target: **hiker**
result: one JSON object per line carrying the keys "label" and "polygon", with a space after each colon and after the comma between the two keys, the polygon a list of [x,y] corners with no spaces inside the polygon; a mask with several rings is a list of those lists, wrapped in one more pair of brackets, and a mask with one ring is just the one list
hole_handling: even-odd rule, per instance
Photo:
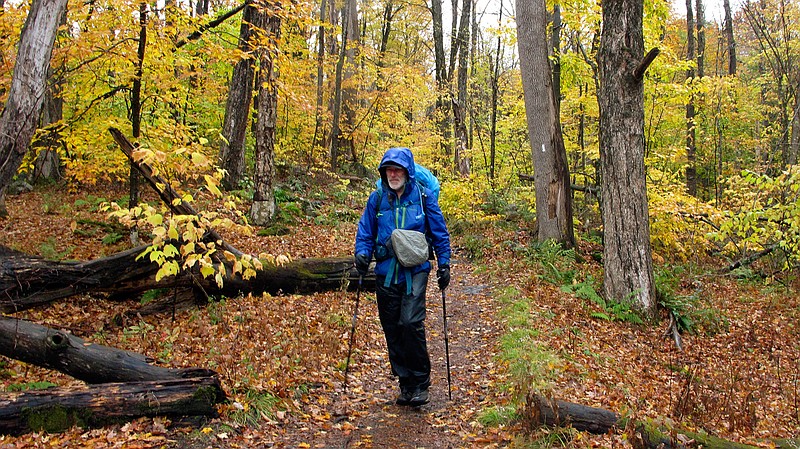
{"label": "hiker", "polygon": [[[426,313],[426,290],[431,264],[428,259],[408,268],[399,262],[392,244],[392,234],[395,229],[415,230],[426,234],[435,253],[438,267],[436,274],[439,288],[443,291],[450,283],[450,237],[436,195],[415,177],[417,171],[412,152],[407,148],[390,148],[384,155],[378,168],[381,179],[379,188],[372,192],[358,224],[355,246],[355,264],[360,276],[367,275],[371,258],[375,257],[376,294],[380,321],[385,335],[392,374],[399,378],[400,393],[396,400],[397,405],[419,406],[428,403],[431,365],[427,348],[424,322]],[[428,251],[426,243],[423,251]],[[397,247],[400,254],[400,243]]]}

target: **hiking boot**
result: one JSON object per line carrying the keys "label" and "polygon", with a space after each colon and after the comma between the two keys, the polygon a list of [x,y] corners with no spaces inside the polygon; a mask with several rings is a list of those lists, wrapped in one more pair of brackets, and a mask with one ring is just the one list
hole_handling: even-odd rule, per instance
{"label": "hiking boot", "polygon": [[414,407],[421,406],[429,402],[429,394],[427,388],[418,388],[414,390],[414,391],[409,400],[408,405]]}
{"label": "hiking boot", "polygon": [[406,388],[401,388],[401,392],[396,399],[395,403],[398,405],[404,406],[409,405],[412,398],[413,391]]}

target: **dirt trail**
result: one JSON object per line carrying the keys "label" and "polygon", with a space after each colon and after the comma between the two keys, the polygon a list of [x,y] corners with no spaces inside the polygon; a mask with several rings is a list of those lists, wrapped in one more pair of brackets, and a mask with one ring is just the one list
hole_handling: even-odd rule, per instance
{"label": "dirt trail", "polygon": [[426,329],[432,369],[431,403],[418,408],[401,407],[394,404],[397,391],[396,381],[391,375],[377,316],[377,309],[373,293],[363,294],[358,319],[356,347],[352,361],[348,392],[343,394],[341,382],[337,382],[336,392],[310,393],[303,412],[330,418],[326,420],[312,420],[319,425],[311,428],[306,422],[286,431],[281,441],[275,441],[275,446],[338,448],[429,448],[494,447],[502,442],[502,437],[490,435],[476,421],[481,410],[496,404],[494,384],[498,381],[494,358],[498,329],[490,294],[490,288],[470,273],[471,265],[453,261],[453,281],[446,291],[452,388],[452,400],[448,399],[448,391],[445,346],[443,331],[442,298],[434,279],[430,280],[427,295],[427,310]]}

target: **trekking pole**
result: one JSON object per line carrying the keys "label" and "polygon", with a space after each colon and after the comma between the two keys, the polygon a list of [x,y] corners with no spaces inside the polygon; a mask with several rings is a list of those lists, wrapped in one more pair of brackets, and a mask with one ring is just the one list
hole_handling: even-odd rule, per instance
{"label": "trekking pole", "polygon": [[448,335],[447,318],[446,304],[445,289],[442,289],[441,292],[442,297],[443,317],[444,336],[446,356],[447,377],[448,387],[448,396],[449,400],[452,400],[451,377],[450,368],[449,345]]}
{"label": "trekking pole", "polygon": [[352,350],[354,343],[358,309],[361,291],[362,289],[362,282],[363,276],[359,274],[359,279],[357,291],[356,299],[352,321],[349,343],[348,352],[345,369],[343,389],[346,394],[347,390],[348,380],[349,367],[351,358]]}

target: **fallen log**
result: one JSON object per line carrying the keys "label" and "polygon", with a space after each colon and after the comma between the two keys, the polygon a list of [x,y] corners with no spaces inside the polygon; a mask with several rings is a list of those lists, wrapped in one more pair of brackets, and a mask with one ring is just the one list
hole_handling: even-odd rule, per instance
{"label": "fallen log", "polygon": [[[529,394],[523,419],[528,428],[536,428],[541,426],[554,427],[571,427],[577,430],[598,434],[620,431],[628,431],[628,439],[635,449],[682,449],[697,447],[709,449],[757,449],[761,446],[749,445],[722,439],[706,433],[690,431],[676,427],[667,429],[660,425],[649,421],[638,421],[631,423],[629,418],[621,417],[612,411],[559,400],[546,398],[537,394]],[[783,448],[798,448],[798,440],[771,440],[766,442],[770,447]]]}
{"label": "fallen log", "polygon": [[540,395],[528,395],[528,410],[530,411],[529,424],[535,427],[543,425],[550,427],[571,427],[580,431],[585,431],[595,434],[604,434],[614,429],[620,418],[616,413],[603,409],[547,398]]}
{"label": "fallen log", "polygon": [[[351,257],[310,259],[299,259],[282,266],[275,266],[265,262],[264,269],[258,271],[256,277],[246,280],[237,275],[225,277],[223,287],[219,288],[213,279],[191,272],[174,277],[167,277],[156,283],[155,275],[159,267],[146,258],[137,260],[137,256],[147,247],[142,246],[102,258],[84,262],[55,262],[28,255],[0,246],[0,312],[9,313],[27,309],[81,293],[99,293],[114,298],[128,299],[151,289],[166,288],[200,289],[208,295],[234,297],[240,294],[283,293],[307,293],[340,289],[350,281],[359,279]],[[374,287],[374,275],[364,278],[364,288]]]}
{"label": "fallen log", "polygon": [[145,277],[153,277],[159,267],[148,260],[136,261],[137,257],[147,246],[141,246],[99,259],[80,263],[74,262],[56,262],[18,252],[0,245],[0,312],[9,313],[26,309],[85,292],[101,289],[117,283],[128,282]]}
{"label": "fallen log", "polygon": [[17,435],[31,431],[59,432],[76,425],[83,427],[96,427],[146,416],[217,416],[216,404],[226,399],[217,377],[202,377],[197,378],[121,383],[109,383],[86,386],[62,387],[43,390],[0,394],[0,433]]}
{"label": "fallen log", "polygon": [[121,382],[151,381],[200,377],[211,377],[217,375],[214,371],[197,368],[177,369],[161,367],[149,364],[155,360],[137,353],[88,342],[71,334],[26,321],[7,317],[0,317],[0,355],[35,365],[59,371],[90,384]]}

